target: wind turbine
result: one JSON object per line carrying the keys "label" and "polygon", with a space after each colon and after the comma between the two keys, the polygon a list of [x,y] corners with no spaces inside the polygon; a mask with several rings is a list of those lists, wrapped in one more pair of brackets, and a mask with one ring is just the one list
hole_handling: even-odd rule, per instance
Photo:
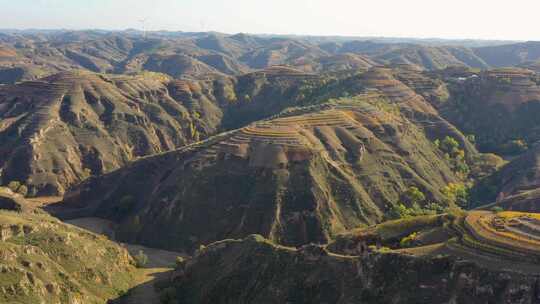
{"label": "wind turbine", "polygon": [[139,21],[142,25],[143,35],[143,39],[146,39],[146,29],[145,24],[146,26],[146,20],[147,22],[148,18],[143,18],[145,19],[140,19]]}

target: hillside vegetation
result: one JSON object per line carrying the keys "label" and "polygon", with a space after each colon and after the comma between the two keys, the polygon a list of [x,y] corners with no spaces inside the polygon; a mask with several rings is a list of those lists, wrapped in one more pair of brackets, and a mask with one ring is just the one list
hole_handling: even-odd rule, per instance
{"label": "hillside vegetation", "polygon": [[108,299],[115,298],[129,290],[135,284],[135,269],[133,260],[125,249],[101,236],[62,223],[53,217],[43,214],[20,213],[0,210],[0,302],[5,303],[103,303]]}
{"label": "hillside vegetation", "polygon": [[[392,217],[400,200],[409,205],[436,206],[439,211],[457,202],[443,189],[450,184],[459,183],[468,173],[457,167],[451,157],[445,155],[429,138],[440,134],[463,140],[462,153],[468,155],[460,160],[464,164],[478,153],[456,129],[439,127],[436,133],[431,134],[430,127],[408,117],[423,108],[430,108],[429,104],[409,89],[403,92],[382,86],[382,80],[370,78],[381,83],[381,94],[368,94],[311,107],[292,109],[273,119],[256,123],[165,154],[144,158],[110,174],[90,179],[68,192],[62,205],[73,208],[57,215],[69,218],[73,214],[95,215],[112,219],[120,224],[120,235],[128,240],[154,246],[178,249],[197,248],[198,245],[226,238],[258,233],[282,244],[299,245],[311,242],[324,243],[336,233],[362,225],[373,224]],[[411,185],[420,188],[425,194],[424,199],[412,200],[407,198],[406,193]],[[445,125],[432,108],[431,118]],[[415,99],[401,96],[410,93]]]}

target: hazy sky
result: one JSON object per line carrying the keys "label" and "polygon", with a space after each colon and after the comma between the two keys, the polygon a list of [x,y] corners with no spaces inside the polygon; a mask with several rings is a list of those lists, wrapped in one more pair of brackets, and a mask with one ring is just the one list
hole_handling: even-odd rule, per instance
{"label": "hazy sky", "polygon": [[370,36],[465,38],[528,40],[540,40],[540,0],[378,0],[372,1],[358,0],[155,0],[0,0],[0,28],[20,28],[113,29],[142,28],[141,19],[147,19],[146,28],[150,30],[160,29],[190,31],[206,31],[211,30],[229,33],[245,32],[252,33]]}

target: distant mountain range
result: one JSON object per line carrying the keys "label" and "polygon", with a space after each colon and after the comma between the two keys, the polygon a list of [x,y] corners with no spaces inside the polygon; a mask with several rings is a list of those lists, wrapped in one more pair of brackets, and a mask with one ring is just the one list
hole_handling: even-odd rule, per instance
{"label": "distant mountain range", "polygon": [[104,73],[133,73],[145,70],[164,73],[177,78],[203,78],[211,74],[235,75],[276,65],[289,65],[307,72],[333,72],[359,68],[367,68],[374,65],[401,64],[412,64],[428,70],[440,69],[452,66],[466,66],[476,68],[487,68],[533,64],[540,60],[540,42],[488,41],[388,38],[287,36],[238,34],[232,35],[213,32],[194,33],[161,31],[144,33],[136,30],[116,31],[89,30],[85,31],[49,30],[2,30],[0,34],[0,83],[13,83],[18,81],[34,79],[61,71],[77,68]]}

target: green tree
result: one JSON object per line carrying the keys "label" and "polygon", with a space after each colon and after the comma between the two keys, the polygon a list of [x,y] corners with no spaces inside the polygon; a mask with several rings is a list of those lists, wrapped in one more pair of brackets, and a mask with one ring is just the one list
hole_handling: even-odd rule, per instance
{"label": "green tree", "polygon": [[28,189],[26,185],[21,185],[17,190],[17,192],[23,196],[26,196],[28,193]]}
{"label": "green tree", "polygon": [[425,210],[427,214],[439,214],[443,213],[445,208],[439,204],[437,203],[433,203],[433,202],[426,205],[424,210]]}
{"label": "green tree", "polygon": [[405,195],[408,200],[411,204],[418,204],[426,200],[425,194],[416,187],[414,186],[410,186],[405,193]]}
{"label": "green tree", "polygon": [[148,256],[141,250],[140,249],[138,253],[134,258],[136,267],[139,268],[145,267],[148,261]]}
{"label": "green tree", "polygon": [[446,136],[442,141],[435,140],[435,144],[444,154],[445,159],[450,162],[455,172],[465,176],[469,175],[470,169],[465,158],[465,151],[462,149],[460,149],[460,145],[458,141],[450,136]]}
{"label": "green tree", "polygon": [[467,175],[470,171],[470,169],[467,163],[463,161],[459,160],[461,161],[456,161],[455,166],[454,164],[455,171],[464,175]]}
{"label": "green tree", "polygon": [[467,213],[460,208],[456,206],[450,206],[446,208],[445,211],[451,220],[455,220],[453,219],[464,217]]}
{"label": "green tree", "polygon": [[404,248],[406,247],[410,247],[418,238],[418,233],[416,232],[414,232],[409,235],[410,236],[405,237],[400,240],[400,247]]}
{"label": "green tree", "polygon": [[433,213],[432,211],[425,209],[424,209],[417,203],[413,203],[411,207],[410,208],[405,205],[406,204],[401,203],[397,203],[397,204],[393,206],[390,212],[390,217],[395,219],[408,218],[415,216],[423,215]]}
{"label": "green tree", "polygon": [[442,151],[451,155],[456,154],[459,150],[459,142],[455,139],[449,136],[446,136],[442,142],[441,141],[440,147]]}
{"label": "green tree", "polygon": [[465,184],[459,183],[450,183],[441,190],[447,201],[451,204],[455,204],[461,207],[467,207],[468,202],[469,198],[469,188],[464,185]]}
{"label": "green tree", "polygon": [[412,216],[412,211],[411,209],[406,207],[403,203],[399,203],[395,205],[392,208],[390,213],[392,218],[398,219],[402,218],[406,218]]}
{"label": "green tree", "polygon": [[18,181],[12,181],[10,182],[9,182],[7,186],[8,186],[8,188],[14,192],[17,192],[18,189],[21,185],[22,184]]}
{"label": "green tree", "polygon": [[379,248],[378,251],[378,252],[383,253],[388,253],[392,251],[389,247],[383,246]]}

